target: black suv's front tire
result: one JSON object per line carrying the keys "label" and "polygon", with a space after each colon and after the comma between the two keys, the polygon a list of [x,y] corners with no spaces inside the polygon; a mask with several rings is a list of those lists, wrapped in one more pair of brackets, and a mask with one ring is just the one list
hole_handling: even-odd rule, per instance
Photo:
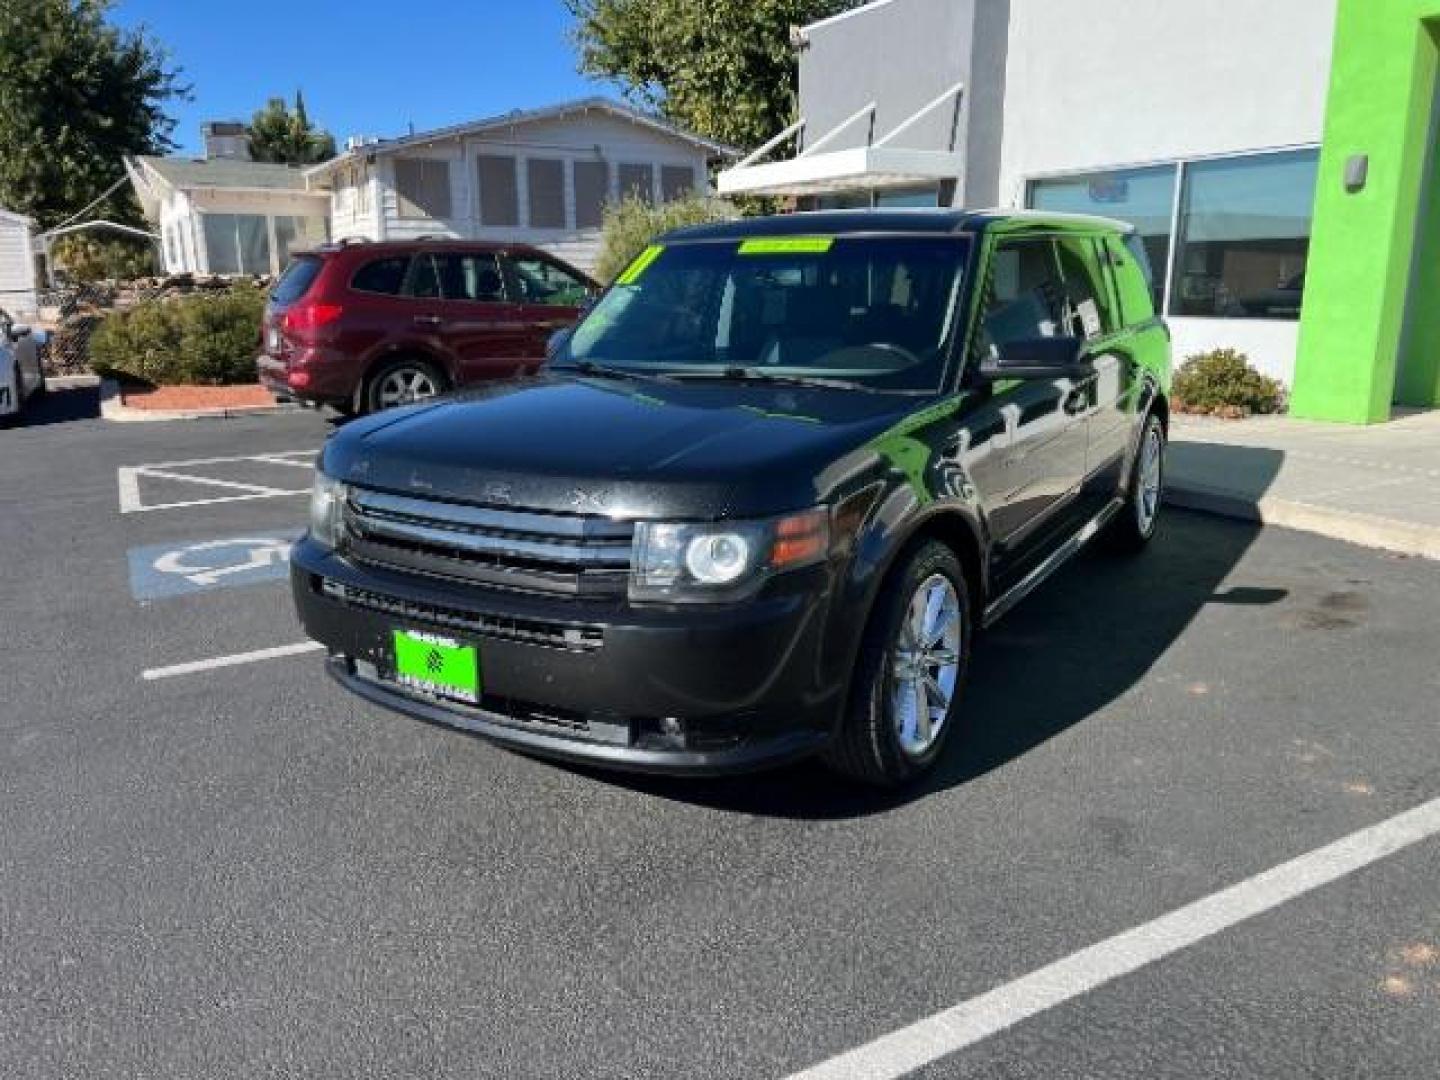
{"label": "black suv's front tire", "polygon": [[940,756],[953,728],[968,669],[973,624],[969,592],[962,566],[951,549],[933,539],[918,546],[889,576],[868,622],[842,728],[824,756],[828,766],[848,776],[873,785],[891,787],[911,781],[931,768]]}

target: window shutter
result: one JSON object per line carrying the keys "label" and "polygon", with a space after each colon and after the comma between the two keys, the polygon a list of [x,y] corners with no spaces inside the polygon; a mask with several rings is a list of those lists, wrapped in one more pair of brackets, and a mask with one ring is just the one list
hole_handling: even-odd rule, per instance
{"label": "window shutter", "polygon": [[518,192],[516,160],[512,155],[477,155],[477,164],[480,187],[481,224],[485,226],[511,228],[518,226]]}
{"label": "window shutter", "polygon": [[609,164],[603,161],[576,161],[573,166],[574,172],[576,227],[582,229],[602,227],[604,207],[609,198]]}
{"label": "window shutter", "polygon": [[552,159],[528,159],[527,165],[529,224],[533,228],[564,228],[566,224],[564,197],[564,162]]}

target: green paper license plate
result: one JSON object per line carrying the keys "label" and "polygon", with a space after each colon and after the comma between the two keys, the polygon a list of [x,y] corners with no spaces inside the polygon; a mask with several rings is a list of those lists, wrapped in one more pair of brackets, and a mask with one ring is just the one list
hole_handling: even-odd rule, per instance
{"label": "green paper license plate", "polygon": [[478,704],[480,697],[480,682],[478,650],[448,637],[417,631],[395,630],[393,634],[395,657],[395,681],[406,687],[430,694]]}

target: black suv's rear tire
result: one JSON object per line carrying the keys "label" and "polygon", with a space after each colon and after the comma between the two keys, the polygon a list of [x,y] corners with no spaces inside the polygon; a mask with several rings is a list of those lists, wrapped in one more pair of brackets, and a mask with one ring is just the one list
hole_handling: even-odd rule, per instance
{"label": "black suv's rear tire", "polygon": [[965,573],[953,551],[936,540],[922,543],[891,572],[867,625],[842,729],[824,755],[827,764],[838,772],[871,785],[893,787],[911,781],[930,769],[939,758],[953,729],[968,670],[973,622]]}
{"label": "black suv's rear tire", "polygon": [[368,413],[429,398],[444,392],[448,387],[448,382],[442,372],[431,362],[413,357],[401,357],[382,364],[372,372],[363,385],[361,399],[363,411]]}
{"label": "black suv's rear tire", "polygon": [[1155,534],[1164,497],[1164,462],[1166,446],[1165,429],[1160,417],[1151,412],[1146,418],[1126,494],[1125,504],[1112,523],[1106,538],[1112,548],[1121,552],[1138,552],[1148,544]]}

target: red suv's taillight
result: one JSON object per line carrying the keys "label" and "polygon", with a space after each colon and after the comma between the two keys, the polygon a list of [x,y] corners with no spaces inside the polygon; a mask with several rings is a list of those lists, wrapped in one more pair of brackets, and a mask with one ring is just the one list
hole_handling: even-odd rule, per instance
{"label": "red suv's taillight", "polygon": [[289,309],[282,318],[281,322],[283,331],[287,334],[299,337],[308,337],[321,328],[338,320],[343,315],[343,307],[338,304],[302,300]]}

